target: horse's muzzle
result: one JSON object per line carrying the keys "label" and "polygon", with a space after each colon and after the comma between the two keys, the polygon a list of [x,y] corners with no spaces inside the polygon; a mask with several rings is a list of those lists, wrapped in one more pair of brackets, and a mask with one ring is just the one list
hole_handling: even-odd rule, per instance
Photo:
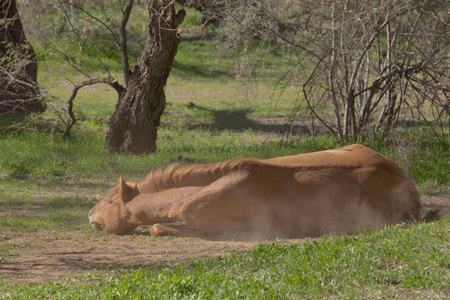
{"label": "horse's muzzle", "polygon": [[101,230],[103,229],[96,221],[93,215],[93,210],[91,209],[88,215],[89,222],[92,229],[95,230]]}

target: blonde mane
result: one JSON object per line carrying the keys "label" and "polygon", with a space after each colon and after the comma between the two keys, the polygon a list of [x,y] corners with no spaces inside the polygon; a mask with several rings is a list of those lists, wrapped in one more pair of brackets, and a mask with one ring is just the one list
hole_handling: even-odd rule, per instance
{"label": "blonde mane", "polygon": [[231,160],[214,164],[202,164],[187,166],[181,166],[178,164],[171,165],[164,169],[160,169],[150,172],[143,181],[135,182],[140,193],[153,193],[162,191],[167,189],[186,186],[201,186],[208,185],[223,176],[233,172],[239,169],[244,165],[257,162],[257,159],[241,158],[236,158]]}

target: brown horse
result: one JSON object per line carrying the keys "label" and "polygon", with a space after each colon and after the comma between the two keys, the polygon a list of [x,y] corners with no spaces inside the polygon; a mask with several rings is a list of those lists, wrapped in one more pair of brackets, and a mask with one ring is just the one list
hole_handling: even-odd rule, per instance
{"label": "brown horse", "polygon": [[[392,160],[364,146],[356,144],[344,148],[263,160],[238,158],[220,163],[188,166],[171,165],[168,169],[151,172],[144,181],[126,183],[121,176],[118,186],[113,189],[108,196],[92,208],[88,216],[91,226],[95,229],[121,234],[131,231],[140,225],[152,225],[151,232],[153,237],[166,235],[187,236],[203,236],[226,238],[264,239],[268,238],[316,236],[331,233],[356,233],[359,229],[370,228],[377,229],[385,225],[419,220],[421,207],[419,192],[405,174]],[[162,225],[161,223],[179,222],[183,225]]]}

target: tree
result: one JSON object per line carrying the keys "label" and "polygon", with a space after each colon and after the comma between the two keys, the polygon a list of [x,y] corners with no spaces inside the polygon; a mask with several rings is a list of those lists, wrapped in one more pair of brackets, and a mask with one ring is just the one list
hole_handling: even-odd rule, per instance
{"label": "tree", "polygon": [[[323,37],[322,51],[316,51],[320,55],[315,61],[315,68],[303,85],[303,94],[310,108],[320,121],[341,138],[363,137],[372,132],[389,133],[403,111],[420,108],[423,101],[430,98],[429,85],[422,81],[420,85],[418,79],[428,77],[432,72],[436,78],[448,82],[448,75],[445,71],[446,43],[442,35],[445,31],[445,23],[439,14],[443,3],[438,1],[431,2],[401,1],[384,2],[339,2],[331,1],[328,12],[331,20],[331,29],[326,31],[328,35]],[[335,125],[319,115],[316,107],[321,99],[333,106]],[[421,95],[415,93],[420,90]]]}
{"label": "tree", "polygon": [[45,104],[40,100],[39,89],[37,86],[37,65],[35,53],[30,43],[26,40],[24,31],[16,5],[16,0],[0,0],[0,112],[22,111],[33,112],[41,112],[45,110]]}
{"label": "tree", "polygon": [[149,26],[149,35],[143,52],[135,64],[133,72],[130,72],[127,88],[119,94],[119,100],[115,112],[112,117],[109,129],[107,134],[105,147],[113,152],[130,152],[136,154],[156,152],[157,128],[160,124],[160,118],[164,110],[166,101],[164,90],[177,49],[179,41],[179,28],[185,16],[184,9],[175,14],[174,1],[148,0]]}
{"label": "tree", "polygon": [[[71,38],[75,37],[80,45],[80,59],[75,59],[62,51],[58,51],[67,61],[71,62],[78,71],[85,69],[78,63],[81,59],[82,53],[87,52],[96,59],[108,75],[104,77],[93,77],[87,72],[82,72],[88,79],[78,83],[74,83],[72,92],[63,111],[69,116],[64,122],[65,126],[63,136],[70,137],[72,127],[76,121],[76,117],[73,111],[73,104],[79,90],[85,86],[102,83],[109,85],[117,91],[118,101],[115,111],[111,118],[108,132],[106,137],[105,148],[112,152],[127,152],[137,154],[156,152],[157,128],[166,103],[164,90],[177,49],[180,35],[180,26],[186,13],[182,10],[175,12],[174,1],[164,0],[147,0],[146,4],[148,15],[148,34],[147,41],[131,72],[130,68],[126,27],[132,11],[134,0],[127,0],[125,5],[118,1],[122,12],[122,18],[118,27],[118,37],[115,29],[109,24],[93,13],[83,7],[83,2],[63,1],[51,6],[54,11],[59,11],[64,18],[59,30],[70,32]],[[117,47],[122,65],[123,84],[113,77],[106,66],[95,53],[96,44],[91,41],[87,43],[86,38],[87,28],[90,23],[102,26],[110,35]],[[84,25],[80,26],[79,22],[75,23],[78,13],[84,16]],[[99,5],[108,5],[109,1],[104,3],[94,2]]]}

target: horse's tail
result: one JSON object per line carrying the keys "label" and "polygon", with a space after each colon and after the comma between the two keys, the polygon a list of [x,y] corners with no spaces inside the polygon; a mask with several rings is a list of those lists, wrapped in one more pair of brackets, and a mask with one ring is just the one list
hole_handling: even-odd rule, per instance
{"label": "horse's tail", "polygon": [[423,217],[418,221],[421,222],[430,222],[435,221],[440,219],[441,215],[439,209],[432,209]]}

